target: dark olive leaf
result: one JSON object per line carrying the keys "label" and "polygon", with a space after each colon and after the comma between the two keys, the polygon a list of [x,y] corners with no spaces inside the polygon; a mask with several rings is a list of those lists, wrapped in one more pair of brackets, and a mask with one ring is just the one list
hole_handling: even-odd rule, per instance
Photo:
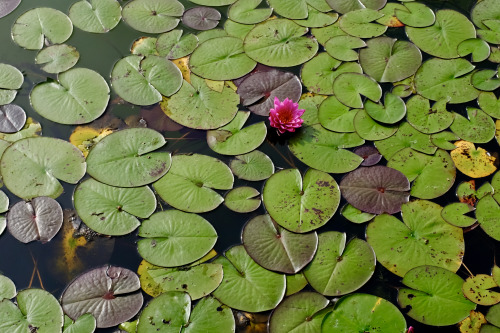
{"label": "dark olive leaf", "polygon": [[23,109],[19,106],[14,104],[9,104],[5,105],[0,105],[0,132],[7,133],[13,133],[18,131],[22,129],[26,121],[26,114]]}
{"label": "dark olive leaf", "polygon": [[405,175],[399,171],[383,166],[374,166],[372,167],[362,167],[346,175],[342,180],[340,184],[340,188],[343,196],[351,205],[363,211],[376,214],[380,214],[384,212],[391,214],[399,212],[403,203],[408,202],[410,186],[409,182]]}
{"label": "dark olive leaf", "polygon": [[195,7],[189,9],[185,11],[182,17],[182,23],[187,26],[193,29],[200,30],[209,30],[215,28],[218,24],[221,17],[220,12],[213,8],[207,7]]}
{"label": "dark olive leaf", "polygon": [[117,325],[130,319],[138,313],[142,306],[143,302],[143,297],[140,291],[140,282],[138,276],[133,272],[124,268],[112,266],[104,266],[87,272],[80,275],[71,282],[64,291],[61,297],[61,304],[64,311],[68,316],[74,320],[86,313],[91,313],[96,319],[97,327],[102,328],[111,327]]}
{"label": "dark olive leaf", "polygon": [[379,152],[377,148],[373,146],[366,145],[364,146],[358,147],[353,150],[353,152],[363,158],[364,160],[361,164],[361,166],[368,167],[368,166],[372,166],[376,164],[381,160],[382,156]]}
{"label": "dark olive leaf", "polygon": [[38,197],[26,202],[21,201],[12,206],[7,216],[7,227],[9,231],[15,238],[24,243],[27,243],[35,240],[39,240],[44,243],[50,241],[57,233],[61,227],[63,222],[63,213],[60,204],[55,200],[49,197]]}

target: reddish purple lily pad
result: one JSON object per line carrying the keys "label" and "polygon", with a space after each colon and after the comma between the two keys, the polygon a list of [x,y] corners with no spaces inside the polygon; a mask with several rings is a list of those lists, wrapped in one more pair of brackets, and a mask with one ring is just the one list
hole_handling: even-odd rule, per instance
{"label": "reddish purple lily pad", "polygon": [[143,304],[143,298],[140,288],[140,281],[137,275],[132,271],[124,268],[112,266],[104,266],[87,272],[74,279],[68,286],[61,296],[61,304],[65,313],[74,320],[86,313],[90,313],[95,317],[98,328],[105,328],[115,326],[132,318],[138,313]]}
{"label": "reddish purple lily pad", "polygon": [[221,18],[220,12],[213,8],[207,7],[195,7],[185,11],[182,18],[182,23],[188,27],[198,30],[209,30],[215,28],[218,24]]}
{"label": "reddish purple lily pad", "polygon": [[401,211],[401,205],[409,200],[410,183],[405,175],[399,171],[385,166],[373,166],[371,167],[363,167],[351,172],[344,177],[340,183],[340,189],[343,197],[354,207],[366,212],[376,214],[386,213],[393,214]]}
{"label": "reddish purple lily pad", "polygon": [[249,77],[257,73],[262,72],[267,72],[275,70],[273,67],[268,66],[258,63],[257,63],[256,67],[249,73],[246,75],[241,77],[233,80],[231,81],[237,86],[235,87],[239,87],[242,82]]}
{"label": "reddish purple lily pad", "polygon": [[364,160],[361,164],[361,166],[368,167],[368,166],[372,166],[376,164],[381,160],[382,156],[379,152],[378,149],[373,146],[372,146],[367,145],[356,148],[353,152],[364,159]]}
{"label": "reddish purple lily pad", "polygon": [[17,8],[21,2],[21,0],[4,0],[0,1],[0,18],[1,18],[7,15]]}
{"label": "reddish purple lily pad", "polygon": [[250,76],[241,83],[237,91],[240,96],[242,105],[248,106],[249,110],[259,115],[265,116],[269,116],[269,110],[274,107],[274,98],[277,97],[282,101],[287,97],[296,103],[300,98],[302,91],[302,86],[297,76],[289,72],[284,72],[275,70],[264,72],[259,72]]}

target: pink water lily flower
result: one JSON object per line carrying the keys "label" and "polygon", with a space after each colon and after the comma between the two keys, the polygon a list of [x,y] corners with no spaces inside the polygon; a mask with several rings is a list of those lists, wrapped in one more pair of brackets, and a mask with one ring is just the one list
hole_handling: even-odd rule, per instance
{"label": "pink water lily flower", "polygon": [[302,127],[303,120],[301,117],[305,111],[304,109],[298,109],[298,104],[287,98],[282,102],[275,96],[274,103],[274,109],[270,109],[270,114],[269,118],[271,126],[277,129],[278,134],[282,134],[287,131],[294,132],[296,128]]}

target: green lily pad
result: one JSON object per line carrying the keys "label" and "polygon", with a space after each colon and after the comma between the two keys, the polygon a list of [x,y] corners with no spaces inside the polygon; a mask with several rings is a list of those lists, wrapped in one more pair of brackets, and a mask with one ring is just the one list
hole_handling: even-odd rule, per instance
{"label": "green lily pad", "polygon": [[484,324],[481,326],[480,333],[500,333],[500,329],[499,327],[487,324]]}
{"label": "green lily pad", "polygon": [[187,293],[178,291],[169,291],[171,292],[166,292],[151,300],[140,314],[137,326],[137,333],[146,333],[156,331],[167,333],[180,332],[182,328],[188,324],[191,310],[191,299]]}
{"label": "green lily pad", "polygon": [[163,57],[151,55],[144,57],[136,55],[131,55],[119,60],[115,65],[111,73],[111,81],[114,91],[121,97],[128,102],[139,105],[149,105],[154,104],[162,100],[162,95],[169,96],[175,93],[181,88],[182,82],[182,75],[180,70],[171,62]]}
{"label": "green lily pad", "polygon": [[495,118],[500,119],[500,100],[496,98],[495,94],[492,92],[481,92],[477,100],[480,108],[491,117]]}
{"label": "green lily pad", "polygon": [[333,84],[333,91],[338,100],[347,106],[354,108],[363,108],[363,103],[360,95],[362,95],[377,103],[382,96],[382,90],[378,83],[370,77],[366,75],[357,73],[343,73],[336,78]]}
{"label": "green lily pad", "polygon": [[302,292],[287,298],[274,310],[269,320],[269,332],[286,333],[295,331],[308,332],[320,332],[322,322],[328,311],[323,311],[329,304],[328,299],[321,295],[313,292]]}
{"label": "green lily pad", "polygon": [[472,225],[476,222],[476,219],[466,215],[465,214],[469,213],[475,210],[476,208],[466,203],[460,202],[456,202],[446,205],[441,212],[441,216],[444,220],[452,225],[459,227],[468,227]]}
{"label": "green lily pad", "polygon": [[11,299],[15,297],[17,293],[15,284],[14,283],[11,279],[3,275],[0,275],[0,298],[1,300],[6,299]]}
{"label": "green lily pad", "polygon": [[269,271],[258,265],[246,252],[243,245],[233,247],[226,251],[224,255],[214,260],[214,263],[218,263],[223,265],[224,275],[221,285],[213,292],[213,296],[226,305],[234,309],[251,312],[258,312],[270,310],[276,307],[282,299],[285,293],[285,275]]}
{"label": "green lily pad", "polygon": [[216,299],[212,297],[205,297],[199,301],[193,309],[188,323],[182,328],[181,333],[230,333],[235,332],[235,320],[231,309],[221,303]]}
{"label": "green lily pad", "polygon": [[256,210],[260,206],[261,202],[260,198],[258,196],[261,194],[255,188],[246,186],[240,186],[242,187],[237,187],[229,191],[225,196],[224,200],[224,204],[231,210],[240,213],[248,213]]}
{"label": "green lily pad", "polygon": [[304,233],[318,228],[327,223],[337,209],[340,199],[340,190],[335,180],[327,173],[312,169],[309,169],[305,174],[303,180],[298,169],[287,169],[274,174],[267,180],[262,192],[263,200],[266,209],[272,218],[281,226],[293,232]]}
{"label": "green lily pad", "polygon": [[31,327],[36,327],[36,333],[46,333],[61,332],[63,325],[63,312],[57,299],[48,292],[40,289],[27,289],[18,293],[17,298],[17,306],[9,300],[5,299],[0,302],[0,330],[7,332],[31,332]]}
{"label": "green lily pad", "polygon": [[217,239],[217,233],[210,223],[199,215],[173,210],[168,210],[154,213],[149,219],[144,221],[139,229],[138,236],[146,238],[138,241],[137,245],[139,254],[149,262],[155,265],[166,267],[172,267],[185,265],[199,259],[208,253],[213,247]]}
{"label": "green lily pad", "polygon": [[448,224],[441,216],[442,207],[429,201],[423,200],[417,200],[402,205],[403,223],[395,217],[387,214],[378,215],[368,226],[366,230],[366,239],[375,251],[378,261],[390,271],[399,276],[404,276],[410,269],[423,265],[432,265],[444,268],[453,272],[457,271],[461,265],[465,247],[462,229]]}
{"label": "green lily pad", "polygon": [[398,129],[398,125],[382,124],[377,122],[373,119],[370,116],[364,109],[359,109],[354,118],[353,122],[356,133],[362,138],[366,140],[373,140],[371,141],[381,140],[385,139],[393,135]]}
{"label": "green lily pad", "polygon": [[352,11],[365,8],[369,8],[375,10],[382,9],[388,0],[359,0],[361,1],[355,0],[325,0],[336,12],[343,14]]}
{"label": "green lily pad", "polygon": [[166,1],[156,0],[132,0],[123,7],[122,12],[123,20],[135,30],[148,33],[161,33],[169,31],[175,28],[178,24],[180,20],[179,17],[183,15],[184,7],[179,1],[175,0]]}
{"label": "green lily pad", "polygon": [[311,59],[318,52],[318,45],[315,39],[302,36],[307,33],[308,29],[286,19],[276,19],[261,23],[251,30],[245,38],[243,47],[246,54],[254,60],[265,65],[277,67],[289,67],[299,65]]}
{"label": "green lily pad", "polygon": [[326,42],[324,46],[327,53],[334,58],[341,61],[358,61],[358,53],[353,49],[364,48],[367,44],[363,40],[357,37],[349,36],[337,36],[330,39]]}
{"label": "green lily pad", "polygon": [[409,308],[408,315],[414,319],[425,324],[435,326],[443,326],[455,324],[467,317],[471,310],[475,309],[476,305],[464,297],[462,293],[462,288],[463,280],[457,275],[444,268],[431,266],[421,266],[413,269],[405,274],[402,283],[413,289],[403,288],[399,289],[398,298],[398,302],[401,308]]}
{"label": "green lily pad", "polygon": [[454,104],[467,102],[477,98],[480,92],[472,86],[471,81],[472,71],[475,67],[464,59],[453,59],[449,60],[433,58],[423,63],[423,64],[416,73],[414,81],[417,92],[424,97],[434,101],[445,100],[449,99],[448,103]]}
{"label": "green lily pad", "polygon": [[482,23],[488,28],[486,29],[481,29],[477,31],[478,36],[483,40],[488,43],[495,44],[500,43],[500,20],[498,19],[491,19],[487,20],[483,20]]}
{"label": "green lily pad", "polygon": [[270,270],[291,274],[297,273],[311,261],[316,251],[318,240],[316,233],[300,234],[293,233],[275,224],[269,215],[260,215],[247,222],[243,229],[241,238],[247,252],[260,266]]}
{"label": "green lily pad", "polygon": [[[485,192],[490,192],[486,194],[492,194],[494,199],[498,202],[500,202],[500,172],[496,172],[491,181],[490,189],[489,189]],[[483,187],[484,186],[488,184],[487,182],[486,184],[481,187],[478,191],[479,192]]]}
{"label": "green lily pad", "polygon": [[2,213],[6,212],[9,208],[9,199],[5,192],[1,191],[0,192],[0,213]]}
{"label": "green lily pad", "polygon": [[430,105],[429,100],[419,95],[416,95],[407,101],[407,121],[417,130],[425,134],[431,134],[443,131],[449,127],[453,122],[455,118],[455,114],[447,111],[446,107],[447,101],[446,99],[440,100],[434,103],[432,107]]}
{"label": "green lily pad", "polygon": [[500,293],[494,291],[489,289],[497,287],[497,284],[492,276],[484,274],[477,274],[466,279],[462,287],[462,291],[467,298],[476,304],[488,306],[496,304],[500,302]]}
{"label": "green lily pad", "polygon": [[452,143],[449,141],[456,141],[460,139],[457,135],[452,132],[448,131],[445,131],[441,132],[435,133],[431,135],[431,140],[432,144],[436,146],[438,148],[446,150],[452,150],[456,148],[456,146]]}
{"label": "green lily pad", "polygon": [[369,244],[363,240],[355,238],[350,240],[346,246],[346,234],[334,231],[321,233],[318,237],[318,249],[316,254],[312,261],[304,270],[304,274],[309,283],[315,290],[324,295],[329,296],[337,296],[350,293],[362,287],[371,277],[375,269],[376,262],[375,253]]}
{"label": "green lily pad", "polygon": [[298,0],[292,3],[292,2],[285,0],[267,0],[271,8],[278,14],[283,17],[291,19],[304,19],[308,17],[308,8],[306,0]]}
{"label": "green lily pad", "polygon": [[327,13],[332,11],[332,7],[328,4],[327,0],[306,0],[306,1],[308,4],[310,6],[321,12]]}
{"label": "green lily pad", "polygon": [[88,313],[82,315],[74,321],[66,315],[64,320],[69,319],[69,325],[64,324],[63,333],[91,333],[95,331],[96,327],[96,320],[92,314]]}
{"label": "green lily pad", "polygon": [[330,96],[321,103],[318,111],[318,115],[319,121],[323,127],[331,131],[340,132],[355,132],[354,123],[354,118],[359,110],[355,109],[352,109],[338,101],[338,99],[334,96]]}
{"label": "green lily pad", "polygon": [[271,159],[265,154],[259,151],[255,150],[251,152],[243,155],[235,156],[235,159],[231,160],[230,167],[234,175],[241,179],[252,181],[258,181],[266,179],[270,177],[274,172],[274,165]]}
{"label": "green lily pad", "polygon": [[157,149],[165,145],[165,140],[161,134],[151,129],[145,128],[133,128],[114,132],[101,140],[94,146],[87,157],[88,171],[89,175],[102,182],[113,186],[130,187],[141,186],[154,182],[164,175],[169,170],[171,163],[171,157],[169,152],[153,152]]}
{"label": "green lily pad", "polygon": [[199,43],[202,43],[208,40],[213,38],[224,37],[228,35],[228,34],[225,30],[221,29],[212,29],[210,30],[202,31],[196,35],[199,41]]}
{"label": "green lily pad", "polygon": [[384,15],[377,11],[369,8],[362,8],[347,13],[342,16],[339,24],[341,29],[348,34],[355,37],[364,38],[371,38],[379,36],[383,34],[387,30],[387,26],[382,25],[377,23],[372,23],[380,18]]}
{"label": "green lily pad", "polygon": [[476,72],[472,75],[471,82],[475,88],[484,91],[491,91],[495,90],[500,87],[500,80],[498,77],[498,72],[495,70],[481,70]]}
{"label": "green lily pad", "polygon": [[487,321],[496,326],[500,328],[500,315],[499,317],[500,311],[500,305],[496,305],[489,308],[487,315],[486,313],[486,317]]}
{"label": "green lily pad", "polygon": [[487,195],[478,201],[476,208],[476,217],[481,227],[489,236],[498,241],[500,241],[500,206],[491,195]]}
{"label": "green lily pad", "polygon": [[[58,139],[47,137],[34,137],[20,140],[15,142],[4,151],[0,163],[0,171],[5,185],[12,193],[21,198],[25,199],[29,199],[40,196],[48,196],[56,199],[63,192],[63,188],[58,179],[68,183],[75,184],[84,176],[86,168],[85,160],[82,153],[74,146],[68,142]],[[55,150],[59,154],[54,154]]]}
{"label": "green lily pad", "polygon": [[339,25],[339,21],[338,21],[333,24],[326,27],[318,28],[312,28],[311,31],[312,35],[317,39],[320,44],[324,46],[328,40],[334,37],[339,36],[347,36],[348,34],[343,31],[340,27]]}
{"label": "green lily pad", "polygon": [[338,13],[325,13],[316,9],[312,6],[308,4],[307,9],[308,7],[308,17],[305,19],[294,20],[294,22],[302,26],[314,28],[315,27],[323,27],[328,26],[332,24],[337,21],[338,17]]}
{"label": "green lily pad", "polygon": [[121,19],[121,7],[119,2],[115,0],[93,0],[87,1],[85,0],[74,3],[69,10],[69,17],[74,25],[78,28],[84,31],[94,33],[105,33],[117,26]]}
{"label": "green lily pad", "polygon": [[362,72],[361,66],[355,62],[346,62],[344,63],[332,57],[327,53],[321,51],[320,53],[304,64],[301,70],[301,80],[308,90],[314,93],[326,95],[334,95],[333,83],[338,76],[343,73],[357,73],[361,74]]}
{"label": "green lily pad", "polygon": [[474,7],[471,12],[471,18],[475,25],[482,29],[488,28],[483,24],[483,21],[491,19],[497,19],[500,14],[500,9],[499,9],[495,0],[484,0],[477,3]]}
{"label": "green lily pad", "polygon": [[489,57],[490,53],[490,48],[487,42],[481,39],[477,38],[472,38],[465,40],[459,44],[457,50],[460,57],[464,57],[470,54],[472,62],[481,62],[485,60]]}
{"label": "green lily pad", "polygon": [[432,26],[421,28],[406,27],[406,32],[409,39],[423,51],[433,56],[443,58],[455,58],[459,57],[458,48],[459,44],[468,39],[476,37],[474,25],[462,14],[453,10],[440,10],[436,12],[436,20]]}
{"label": "green lily pad", "polygon": [[396,10],[399,10],[404,12],[408,12],[408,9],[403,4],[397,3],[387,3],[383,8],[378,11],[383,14],[385,15],[376,21],[379,23],[385,25],[389,27],[403,27],[404,25],[396,16]]}
{"label": "green lily pad", "polygon": [[220,154],[227,155],[239,155],[247,153],[256,149],[264,142],[267,134],[267,128],[265,122],[259,122],[243,128],[244,125],[250,115],[251,112],[239,111],[231,122],[224,126],[216,130],[207,131],[207,141],[209,148]]}
{"label": "green lily pad", "polygon": [[26,49],[33,50],[41,50],[45,44],[60,44],[65,42],[71,35],[73,31],[73,26],[70,18],[60,11],[52,8],[41,7],[32,9],[19,16],[12,28],[11,32],[12,38],[16,44]]}
{"label": "green lily pad", "polygon": [[406,78],[414,74],[421,65],[422,57],[420,50],[414,44],[404,41],[399,41],[395,39],[387,37],[378,37],[368,41],[366,48],[360,50],[360,63],[364,72],[379,82],[395,82]]}
{"label": "green lily pad", "polygon": [[438,149],[435,154],[430,156],[416,151],[410,148],[405,148],[394,154],[387,163],[387,166],[400,171],[405,174],[412,184],[411,191],[412,196],[423,199],[431,199],[439,197],[448,191],[454,183],[456,176],[456,169],[450,155],[444,150]]}
{"label": "green lily pad", "polygon": [[[472,206],[475,206],[477,201],[486,196],[491,194],[493,195],[495,191],[491,184],[487,182],[485,183],[476,191],[475,180],[471,180],[462,182],[457,186],[456,191],[456,195],[460,202],[466,203]],[[494,175],[492,182],[495,178]]]}
{"label": "green lily pad", "polygon": [[124,235],[129,233],[136,229],[140,224],[138,218],[147,218],[156,210],[156,197],[149,187],[120,188],[107,185],[99,182],[93,179],[88,179],[83,182],[75,189],[74,198],[74,206],[79,216],[86,225],[97,232],[107,235]]}
{"label": "green lily pad", "polygon": [[256,62],[248,57],[243,50],[243,41],[236,37],[228,37],[230,36],[211,39],[201,44],[193,53],[190,57],[189,64],[191,71],[199,76],[213,80],[228,80],[238,78],[247,74],[255,68]]}
{"label": "green lily pad", "polygon": [[17,89],[20,89],[24,81],[24,77],[22,73],[15,67],[4,63],[0,63],[0,105],[8,104],[12,102],[17,94]]}
{"label": "green lily pad", "polygon": [[198,45],[198,39],[195,35],[191,34],[187,34],[183,35],[183,30],[177,29],[162,34],[157,38],[156,43],[156,49],[159,55],[167,58],[168,59],[176,59],[181,58],[188,55],[192,53]]}
{"label": "green lily pad", "polygon": [[[495,135],[495,124],[491,117],[481,110],[476,108],[469,108],[468,106],[467,111],[468,119],[457,113],[453,122],[449,128],[462,139],[468,141],[475,143],[486,143],[493,139]],[[476,130],[481,127],[480,131]]]}
{"label": "green lily pad", "polygon": [[342,216],[344,217],[351,222],[358,224],[364,223],[369,221],[377,215],[375,214],[364,212],[356,208],[350,204],[347,204],[342,207],[341,212]]}
{"label": "green lily pad", "polygon": [[404,317],[397,307],[385,299],[371,295],[358,293],[356,294],[348,295],[341,298],[335,305],[334,310],[324,319],[321,333],[332,333],[369,332],[373,333],[398,332],[406,332],[406,322]]}
{"label": "green lily pad", "polygon": [[224,24],[224,29],[227,33],[227,35],[239,38],[242,40],[244,40],[246,36],[255,26],[254,24],[243,24],[227,19],[225,23]]}
{"label": "green lily pad", "polygon": [[223,190],[228,190],[232,188],[234,179],[229,167],[218,159],[208,156],[197,154],[191,155],[175,155],[172,159],[172,165],[169,172],[153,184],[156,191],[163,200],[175,208],[189,212],[200,213],[212,210],[219,206],[224,200],[214,189]]}
{"label": "green lily pad", "polygon": [[152,55],[158,55],[158,53],[156,49],[156,46],[157,38],[153,37],[140,37],[134,41],[130,50],[132,54],[137,55],[142,57]]}
{"label": "green lily pad", "polygon": [[302,272],[299,272],[299,273],[291,275],[286,275],[286,292],[285,296],[289,296],[298,292],[305,288],[305,287],[308,283],[304,276]]}
{"label": "green lily pad", "polygon": [[65,44],[61,44],[59,45],[53,45],[43,49],[38,54],[35,60],[36,64],[42,65],[41,69],[49,73],[58,73],[66,71],[74,66],[77,62],[79,58],[79,53],[76,48]]}
{"label": "green lily pad", "polygon": [[394,94],[389,92],[384,95],[384,106],[380,103],[375,103],[370,100],[367,100],[364,105],[364,108],[367,114],[376,121],[381,122],[387,124],[394,124],[399,121],[405,116],[406,112],[406,106],[403,100],[398,96]]}
{"label": "green lily pad", "polygon": [[96,119],[103,114],[108,104],[109,98],[109,88],[106,82],[102,76],[96,72],[85,68],[74,68],[58,75],[58,82],[44,82],[36,85],[31,92],[30,97],[32,106],[39,114],[48,119],[61,124],[82,124],[90,122]]}
{"label": "green lily pad", "polygon": [[271,16],[273,9],[271,8],[257,8],[262,1],[263,0],[239,0],[230,6],[228,12],[228,18],[236,22],[249,25],[259,23],[265,20]]}
{"label": "green lily pad", "polygon": [[198,129],[216,129],[230,122],[235,116],[238,110],[239,96],[231,87],[224,86],[222,92],[218,92],[213,90],[206,84],[205,80],[195,75],[190,74],[191,84],[184,80],[179,91],[169,99],[165,99],[160,104],[166,115],[176,122],[187,127]]}

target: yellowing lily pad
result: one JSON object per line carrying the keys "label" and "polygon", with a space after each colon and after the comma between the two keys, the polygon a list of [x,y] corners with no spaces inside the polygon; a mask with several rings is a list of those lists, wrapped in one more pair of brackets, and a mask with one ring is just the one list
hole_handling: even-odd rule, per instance
{"label": "yellowing lily pad", "polygon": [[473,143],[461,140],[454,143],[458,147],[450,152],[451,157],[457,169],[468,176],[474,178],[478,178],[485,177],[494,173],[497,169],[495,165],[496,158],[484,149],[480,147],[476,149]]}

